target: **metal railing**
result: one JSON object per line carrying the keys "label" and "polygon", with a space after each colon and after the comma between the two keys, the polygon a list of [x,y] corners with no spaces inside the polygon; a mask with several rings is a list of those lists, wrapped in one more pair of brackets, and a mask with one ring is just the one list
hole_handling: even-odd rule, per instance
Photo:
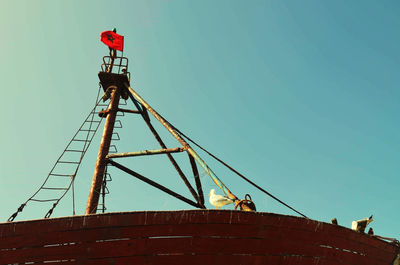
{"label": "metal railing", "polygon": [[104,72],[108,72],[111,67],[111,73],[120,74],[125,74],[128,76],[128,80],[130,80],[130,73],[128,70],[128,58],[124,57],[117,57],[119,56],[114,57],[113,61],[111,56],[104,56],[103,58],[103,62],[101,66],[101,70]]}

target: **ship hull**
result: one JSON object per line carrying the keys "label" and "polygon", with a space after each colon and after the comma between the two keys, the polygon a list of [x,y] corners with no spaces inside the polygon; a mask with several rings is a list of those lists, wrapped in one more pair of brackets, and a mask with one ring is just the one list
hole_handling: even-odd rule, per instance
{"label": "ship hull", "polygon": [[190,210],[186,211],[159,211],[114,213],[46,219],[0,224],[0,264],[39,264],[43,263],[68,264],[117,264],[209,264],[226,263],[231,264],[308,265],[312,264],[325,265],[392,265],[399,251],[399,247],[395,244],[386,242],[369,235],[359,233],[343,227],[298,217],[267,213],[259,213],[224,210]]}

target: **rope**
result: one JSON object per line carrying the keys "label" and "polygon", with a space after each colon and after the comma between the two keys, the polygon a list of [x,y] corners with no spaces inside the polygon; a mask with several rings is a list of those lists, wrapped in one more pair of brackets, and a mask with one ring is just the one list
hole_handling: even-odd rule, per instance
{"label": "rope", "polygon": [[198,144],[193,140],[187,136],[178,129],[171,124],[164,118],[172,128],[176,131],[182,136],[202,150],[219,162],[229,169],[235,173],[250,184],[252,185],[264,193],[283,205],[305,218],[309,219],[308,217],[295,209],[276,197],[272,194],[256,184],[246,177],[233,168],[223,161],[214,155]]}
{"label": "rope", "polygon": [[73,177],[72,182],[72,207],[73,215],[74,217],[76,213],[75,210],[75,197],[74,182],[75,176],[71,176],[72,179]]}

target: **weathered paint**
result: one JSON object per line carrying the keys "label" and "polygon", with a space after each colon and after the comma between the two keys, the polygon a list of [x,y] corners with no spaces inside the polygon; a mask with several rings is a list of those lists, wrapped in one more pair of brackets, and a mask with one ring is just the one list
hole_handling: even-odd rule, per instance
{"label": "weathered paint", "polygon": [[132,157],[137,156],[154,155],[159,154],[172,153],[183,152],[184,150],[184,148],[183,147],[179,147],[177,148],[162,149],[156,150],[146,150],[134,152],[117,153],[113,154],[109,154],[105,157],[109,159],[113,158]]}
{"label": "weathered paint", "polygon": [[193,175],[195,179],[196,186],[198,195],[199,195],[199,203],[202,205],[204,205],[204,195],[201,182],[198,171],[196,163],[193,157],[189,154],[188,155],[189,159],[192,169]]}
{"label": "weathered paint", "polygon": [[343,227],[303,218],[276,214],[222,210],[189,210],[191,211],[139,212],[116,213],[58,218],[0,224],[0,264],[20,264],[26,262],[34,262],[41,263],[53,261],[64,264],[202,264],[206,261],[210,264],[223,263],[237,264],[304,265],[308,264],[329,265],[391,265],[399,250],[399,246],[393,243],[388,243],[369,235],[359,233]]}

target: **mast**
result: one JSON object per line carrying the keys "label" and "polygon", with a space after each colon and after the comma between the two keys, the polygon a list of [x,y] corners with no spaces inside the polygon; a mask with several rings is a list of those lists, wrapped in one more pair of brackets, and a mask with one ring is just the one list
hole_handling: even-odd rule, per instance
{"label": "mast", "polygon": [[[110,94],[111,96],[110,103],[107,110],[103,112],[103,115],[106,115],[105,123],[99,149],[94,172],[90,191],[85,214],[95,214],[97,211],[98,203],[100,194],[105,171],[107,164],[106,157],[109,152],[110,145],[118,109],[119,102],[121,95],[121,91],[122,87],[117,84],[113,82],[109,83],[104,87],[104,82],[102,82],[103,87],[105,91],[105,94],[102,98],[106,100]],[[102,76],[115,75],[112,72],[116,55],[116,50],[110,48],[110,58],[109,62],[106,66],[105,72],[100,72],[99,75],[101,82],[102,80]],[[113,31],[116,32],[115,28]]]}

